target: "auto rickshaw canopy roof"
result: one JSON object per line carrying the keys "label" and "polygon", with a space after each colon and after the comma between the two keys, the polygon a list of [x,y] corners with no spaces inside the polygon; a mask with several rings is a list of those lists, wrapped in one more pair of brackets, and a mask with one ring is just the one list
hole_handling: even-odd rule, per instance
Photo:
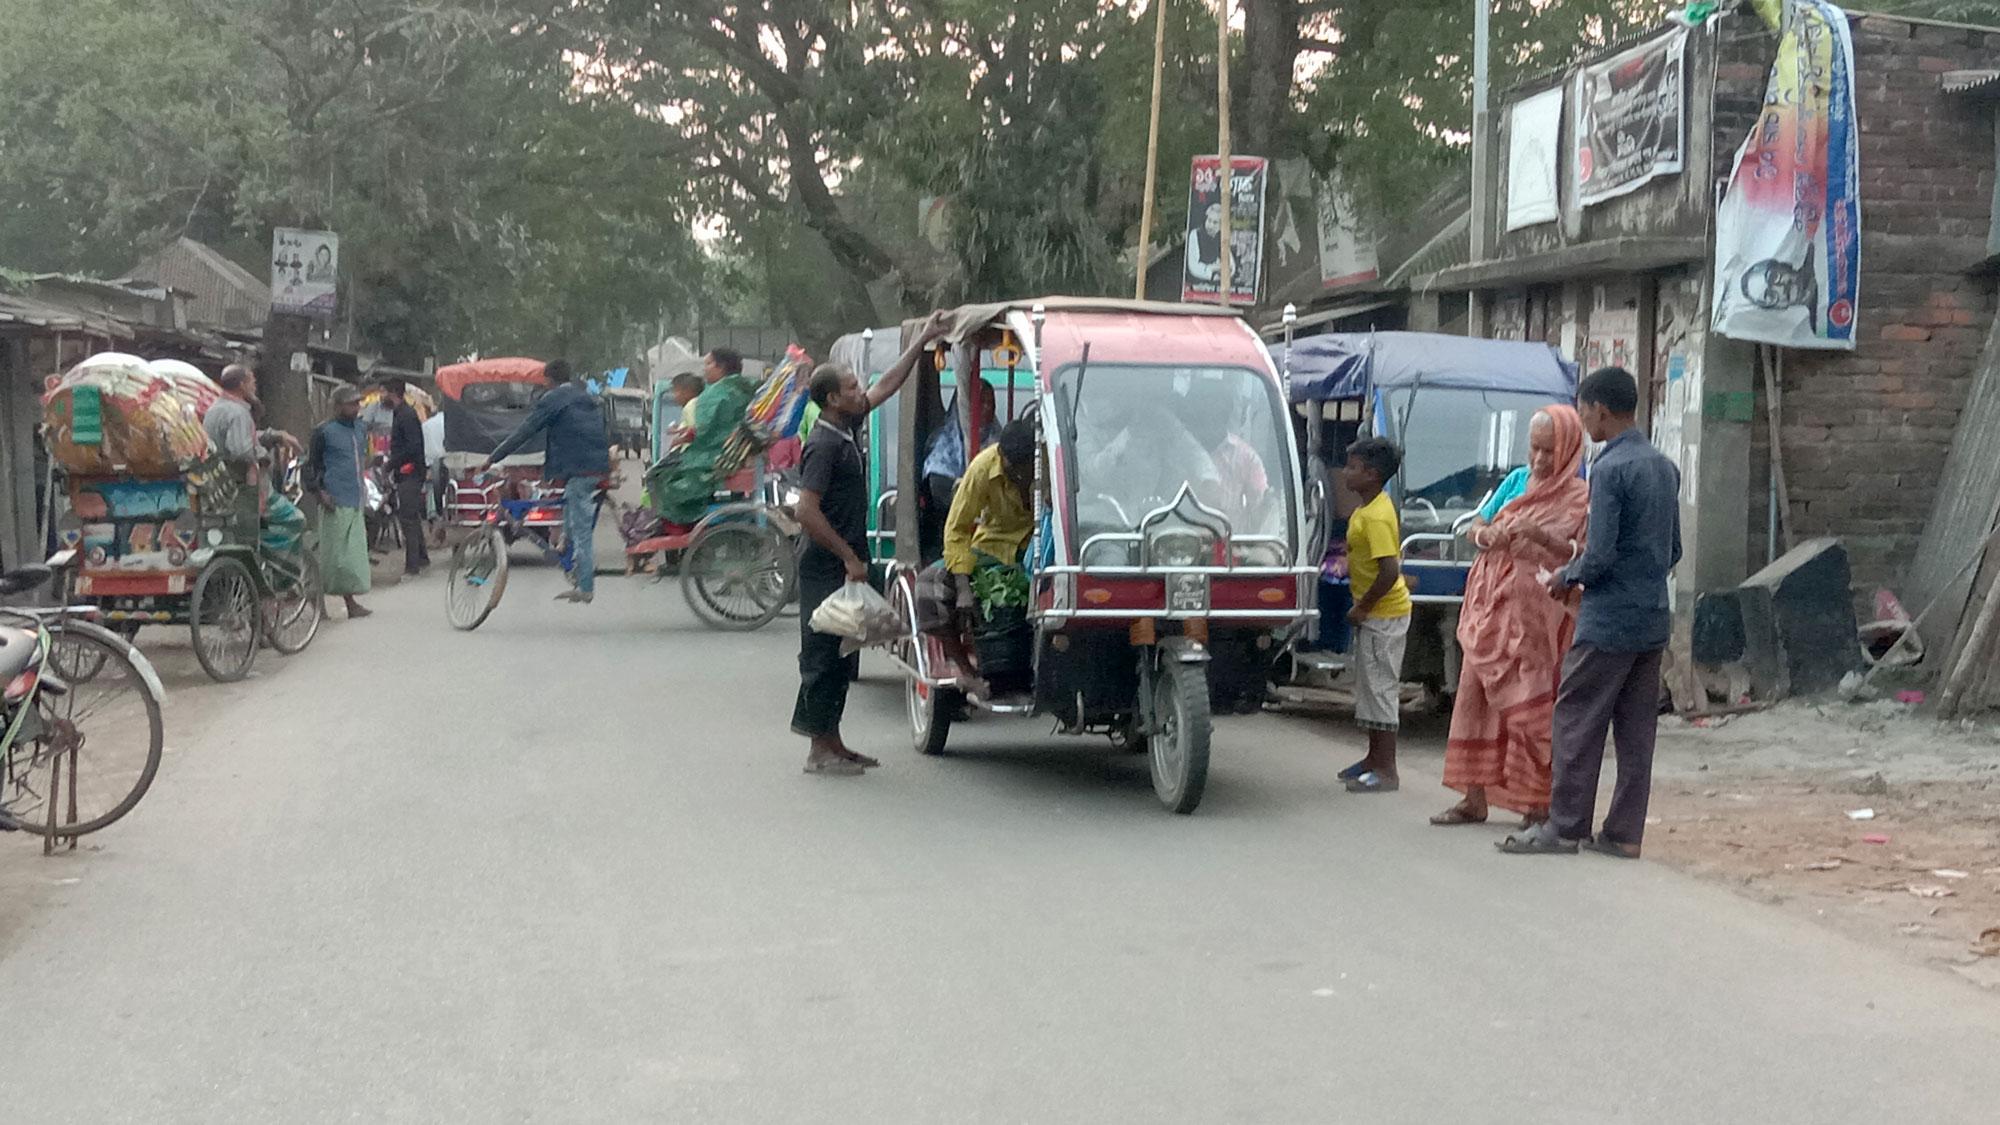
{"label": "auto rickshaw canopy roof", "polygon": [[1577,367],[1546,343],[1497,340],[1418,332],[1329,333],[1300,339],[1291,344],[1289,397],[1293,403],[1363,398],[1373,391],[1416,386],[1545,395],[1552,399],[1574,399],[1577,387]]}
{"label": "auto rickshaw canopy roof", "polygon": [[478,383],[517,382],[546,386],[545,361],[519,357],[506,357],[480,360],[441,367],[436,372],[436,383],[442,395],[455,400],[461,398],[465,386]]}
{"label": "auto rickshaw canopy roof", "polygon": [[1237,319],[1238,311],[1216,305],[1203,305],[1107,298],[1052,296],[1006,302],[966,305],[950,311],[951,327],[945,339],[947,343],[958,344],[988,328],[1003,327],[1010,313],[1029,313],[1038,305],[1053,319],[1062,314],[1091,313],[1122,314],[1137,316],[1195,316]]}

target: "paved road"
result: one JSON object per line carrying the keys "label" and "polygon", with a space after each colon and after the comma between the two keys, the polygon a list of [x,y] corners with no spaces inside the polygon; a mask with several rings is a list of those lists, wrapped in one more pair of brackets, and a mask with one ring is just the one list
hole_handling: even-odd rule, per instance
{"label": "paved road", "polygon": [[494,620],[473,636],[443,626],[439,579],[378,594],[374,620],[331,625],[311,651],[235,688],[206,686],[171,652],[170,758],[151,797],[93,850],[45,862],[20,838],[0,843],[0,992],[0,1103],[17,1122],[607,1121],[829,1122],[1400,1121],[1991,1121],[2000,1102],[2000,1006],[1991,997],[1647,863],[1498,857],[1483,830],[1432,830],[1436,750],[1417,756],[1402,795],[1348,798],[1331,781],[1357,740],[1326,724],[1259,716],[1225,726],[1207,804],[1191,819],[1157,810],[1141,762],[1015,724],[964,728],[955,759],[921,760],[904,748],[899,691],[878,665],[857,692],[850,733],[890,763],[868,779],[807,778],[785,724],[791,689],[791,621],[749,638],[699,631],[672,589],[607,578],[594,608],[552,606],[553,575],[522,568]]}

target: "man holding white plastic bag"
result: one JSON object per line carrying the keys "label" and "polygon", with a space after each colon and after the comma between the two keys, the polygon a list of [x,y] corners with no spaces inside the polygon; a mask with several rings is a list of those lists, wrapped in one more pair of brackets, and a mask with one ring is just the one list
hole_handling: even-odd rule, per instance
{"label": "man holding white plastic bag", "polygon": [[849,686],[859,673],[859,653],[843,651],[843,637],[814,629],[814,618],[822,603],[848,583],[870,584],[866,539],[869,498],[867,469],[855,435],[868,413],[893,397],[907,380],[923,351],[948,331],[948,317],[936,313],[883,378],[866,389],[851,370],[831,363],[815,370],[809,396],[821,412],[804,446],[800,466],[801,490],[797,515],[810,540],[800,559],[801,681],[791,725],[793,731],[811,740],[805,773],[856,775],[880,762],[847,748],[839,732]]}

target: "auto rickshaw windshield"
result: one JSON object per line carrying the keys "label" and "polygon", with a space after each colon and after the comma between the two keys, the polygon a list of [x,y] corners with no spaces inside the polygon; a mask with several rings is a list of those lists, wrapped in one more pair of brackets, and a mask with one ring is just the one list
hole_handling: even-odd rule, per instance
{"label": "auto rickshaw windshield", "polygon": [[1402,508],[1405,532],[1433,532],[1448,529],[1458,518],[1473,510],[1510,471],[1527,463],[1529,423],[1535,413],[1551,402],[1547,395],[1429,387],[1395,389],[1383,394],[1388,436],[1403,449],[1402,469],[1391,487]]}
{"label": "auto rickshaw windshield", "polygon": [[1074,518],[1080,543],[1101,532],[1134,532],[1149,513],[1175,502],[1184,485],[1203,506],[1227,519],[1231,536],[1290,536],[1292,509],[1290,455],[1278,392],[1268,377],[1246,368],[1091,363],[1084,371],[1072,366],[1058,374],[1056,382],[1074,486]]}
{"label": "auto rickshaw windshield", "polygon": [[471,382],[462,389],[461,400],[466,406],[484,410],[529,410],[547,389],[535,384],[515,381]]}

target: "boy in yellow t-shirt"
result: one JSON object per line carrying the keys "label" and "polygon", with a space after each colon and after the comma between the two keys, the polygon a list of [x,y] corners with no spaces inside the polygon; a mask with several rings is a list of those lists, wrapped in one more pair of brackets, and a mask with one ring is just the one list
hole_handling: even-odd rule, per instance
{"label": "boy in yellow t-shirt", "polygon": [[1347,447],[1343,481],[1362,501],[1349,520],[1347,539],[1350,580],[1354,605],[1347,618],[1354,631],[1351,666],[1358,726],[1368,733],[1367,758],[1341,773],[1348,791],[1359,793],[1393,792],[1400,787],[1396,760],[1400,707],[1400,676],[1413,604],[1402,576],[1400,524],[1396,508],[1384,489],[1400,468],[1401,454],[1395,445],[1380,438],[1364,438]]}

